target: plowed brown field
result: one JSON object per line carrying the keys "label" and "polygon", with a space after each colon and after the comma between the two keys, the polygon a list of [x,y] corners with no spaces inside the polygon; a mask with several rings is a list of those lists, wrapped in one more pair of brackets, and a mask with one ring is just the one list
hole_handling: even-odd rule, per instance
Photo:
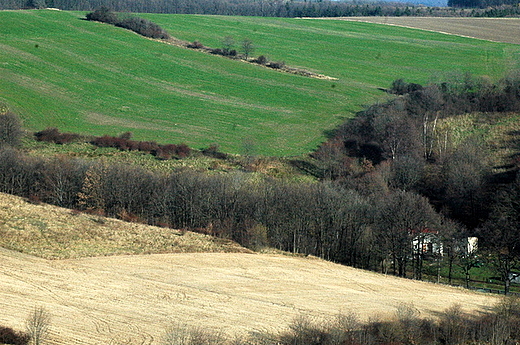
{"label": "plowed brown field", "polygon": [[0,324],[23,330],[23,322],[34,307],[44,306],[51,315],[51,335],[53,344],[160,344],[162,335],[169,326],[176,324],[204,325],[231,334],[254,330],[277,330],[286,325],[295,317],[302,314],[331,317],[340,312],[356,312],[363,318],[378,316],[385,317],[391,315],[400,303],[413,303],[423,316],[433,315],[455,303],[460,303],[467,312],[478,313],[495,303],[495,297],[454,288],[382,275],[355,269],[312,258],[302,258],[277,255],[233,253],[190,253],[100,257],[51,261],[0,248]]}
{"label": "plowed brown field", "polygon": [[481,39],[492,41],[509,43],[520,44],[520,18],[467,18],[445,17],[345,17],[340,19],[346,20],[359,21],[374,23],[401,26],[444,33]]}

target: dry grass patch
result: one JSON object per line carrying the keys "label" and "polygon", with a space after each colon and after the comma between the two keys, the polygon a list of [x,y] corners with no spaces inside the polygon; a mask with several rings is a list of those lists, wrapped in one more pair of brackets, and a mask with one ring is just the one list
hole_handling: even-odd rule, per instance
{"label": "dry grass patch", "polygon": [[19,197],[0,193],[0,246],[6,248],[49,259],[77,258],[81,257],[132,254],[171,253],[206,252],[249,252],[232,241],[221,239],[216,239],[210,236],[196,233],[120,221],[120,220],[82,213],[44,204],[32,204]]}
{"label": "dry grass patch", "polygon": [[406,27],[437,32],[454,35],[474,38],[498,42],[520,44],[520,37],[518,33],[520,29],[520,18],[471,18],[449,17],[351,17],[347,18],[340,18],[346,20],[357,21]]}

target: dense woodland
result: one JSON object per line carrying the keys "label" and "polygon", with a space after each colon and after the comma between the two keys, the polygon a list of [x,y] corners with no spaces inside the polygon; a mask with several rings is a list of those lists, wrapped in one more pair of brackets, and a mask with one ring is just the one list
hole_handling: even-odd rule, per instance
{"label": "dense woodland", "polygon": [[[421,250],[415,251],[409,243],[418,235],[426,232],[439,234],[445,253],[442,260],[474,267],[475,258],[462,250],[457,239],[477,235],[489,265],[495,267],[507,290],[520,261],[520,179],[517,175],[519,157],[508,157],[508,162],[497,171],[490,160],[493,153],[479,135],[456,137],[454,127],[445,125],[469,113],[479,113],[482,121],[496,121],[509,112],[520,110],[520,76],[509,77],[495,83],[464,74],[449,82],[422,86],[397,80],[387,92],[396,94],[392,100],[369,107],[331,133],[331,138],[307,159],[293,160],[292,164],[317,177],[319,181],[305,183],[267,177],[240,171],[225,174],[197,172],[185,168],[166,175],[147,171],[138,167],[60,157],[44,158],[29,156],[16,149],[20,139],[20,125],[16,116],[7,110],[0,118],[0,136],[3,142],[0,153],[0,191],[25,197],[37,202],[43,202],[96,214],[168,227],[189,229],[231,239],[251,248],[270,246],[296,253],[310,254],[357,267],[422,279],[425,256]],[[208,149],[206,153],[225,159],[227,155]]]}
{"label": "dense woodland", "polygon": [[[451,7],[428,7],[409,4],[402,2],[372,1],[356,1],[308,0],[297,1],[291,0],[169,0],[157,0],[153,1],[143,0],[3,0],[0,4],[0,9],[43,8],[50,7],[65,10],[72,10],[91,11],[101,7],[106,7],[116,12],[193,14],[255,16],[276,17],[330,17],[353,16],[474,16],[493,17],[516,16],[520,14],[518,3],[512,0],[450,0],[448,4]],[[471,8],[471,10],[466,10],[462,8]]]}

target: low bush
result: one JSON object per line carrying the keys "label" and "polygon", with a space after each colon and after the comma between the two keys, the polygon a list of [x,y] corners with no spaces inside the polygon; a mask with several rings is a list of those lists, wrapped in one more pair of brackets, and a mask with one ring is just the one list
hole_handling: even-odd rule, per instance
{"label": "low bush", "polygon": [[57,128],[48,128],[42,131],[36,132],[35,131],[34,135],[37,141],[51,142],[58,144],[64,144],[73,142],[79,139],[81,136],[77,134],[73,133],[60,133]]}
{"label": "low bush", "polygon": [[90,21],[97,21],[115,25],[119,20],[116,14],[108,9],[107,7],[99,7],[101,8],[95,10],[95,11],[91,12],[86,15],[86,19]]}
{"label": "low bush", "polygon": [[275,62],[270,62],[266,64],[266,66],[275,69],[281,69],[285,67],[285,62],[281,61],[277,61]]}
{"label": "low bush", "polygon": [[263,55],[261,55],[255,59],[254,62],[256,62],[258,64],[262,65],[266,65],[268,61],[268,59]]}
{"label": "low bush", "polygon": [[135,32],[143,36],[152,38],[157,39],[167,39],[171,36],[163,29],[158,25],[148,20],[142,18],[136,17],[129,17],[115,23],[116,26],[124,28]]}
{"label": "low bush", "polygon": [[194,41],[194,42],[188,44],[187,47],[187,48],[194,49],[200,49],[205,48],[205,47],[202,43],[198,41]]}
{"label": "low bush", "polygon": [[207,148],[201,150],[202,154],[213,158],[222,159],[227,159],[228,157],[229,156],[225,153],[219,151],[219,149],[218,145],[214,144],[212,145],[211,145]]}
{"label": "low bush", "polygon": [[216,49],[212,49],[211,48],[210,53],[216,55],[220,55],[224,56],[225,54],[223,50],[219,48],[214,48]]}
{"label": "low bush", "polygon": [[110,136],[106,135],[94,138],[90,143],[99,147],[110,147],[125,151],[138,151],[150,153],[160,159],[184,158],[189,156],[192,150],[185,144],[171,144],[161,145],[154,141],[138,141],[130,140],[131,134],[125,133],[118,137]]}
{"label": "low bush", "polygon": [[160,145],[152,152],[156,157],[160,159],[183,158],[189,156],[191,149],[187,145],[183,144],[178,145],[172,144],[165,145]]}
{"label": "low bush", "polygon": [[16,331],[11,328],[2,326],[0,326],[0,343],[2,344],[25,345],[29,343],[30,339],[29,335],[25,333]]}
{"label": "low bush", "polygon": [[192,327],[185,325],[179,325],[169,329],[166,335],[164,343],[166,345],[222,345],[226,344],[225,338],[223,334],[219,332],[213,331],[207,329],[196,327]]}

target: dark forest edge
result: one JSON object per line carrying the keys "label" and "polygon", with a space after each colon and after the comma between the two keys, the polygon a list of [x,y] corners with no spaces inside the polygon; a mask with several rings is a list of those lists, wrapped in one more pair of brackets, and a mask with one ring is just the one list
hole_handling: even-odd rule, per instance
{"label": "dark forest edge", "polygon": [[0,9],[57,8],[64,10],[85,11],[92,11],[103,6],[118,12],[150,13],[194,14],[278,17],[337,17],[360,16],[441,16],[484,17],[503,17],[520,15],[520,8],[517,1],[509,0],[450,0],[447,7],[428,7],[404,3],[377,1],[370,2],[362,1],[337,1],[325,0],[303,1],[272,1],[264,0],[260,1],[242,0],[166,0],[152,1],[140,0],[136,1],[120,0],[3,0],[0,4]]}
{"label": "dark forest edge", "polygon": [[[466,285],[470,284],[470,271],[483,263],[493,270],[507,293],[520,265],[520,192],[519,164],[517,155],[508,157],[498,173],[490,161],[490,147],[478,135],[452,136],[459,118],[478,111],[479,121],[494,123],[509,114],[520,110],[520,76],[513,75],[495,83],[466,74],[453,77],[451,81],[422,86],[397,80],[388,91],[397,95],[393,100],[369,107],[341,126],[309,159],[293,160],[294,165],[315,173],[321,182],[298,182],[235,171],[229,174],[207,173],[181,169],[168,174],[152,172],[140,167],[63,157],[44,158],[31,156],[12,148],[19,144],[21,131],[18,118],[7,109],[0,117],[0,191],[24,197],[32,200],[111,217],[126,215],[139,222],[176,228],[195,229],[217,236],[228,238],[253,249],[269,246],[295,253],[309,254],[356,267],[419,279],[431,273],[433,263],[442,261],[449,270],[445,273],[451,283],[452,269],[457,266],[466,271]],[[410,244],[419,237],[422,242],[432,232],[444,248],[444,255],[434,252],[426,253]],[[479,236],[479,252],[461,250],[461,242],[469,236]],[[98,137],[106,141],[129,144],[128,134],[117,137]],[[212,147],[206,153],[220,159],[229,157]]]}

